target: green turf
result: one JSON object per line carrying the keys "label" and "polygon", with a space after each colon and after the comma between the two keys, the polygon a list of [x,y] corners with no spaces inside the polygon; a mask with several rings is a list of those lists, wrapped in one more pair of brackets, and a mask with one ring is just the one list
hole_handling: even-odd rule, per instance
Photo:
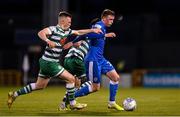
{"label": "green turf", "polygon": [[131,112],[123,111],[119,112],[114,110],[111,110],[107,109],[108,91],[108,89],[102,89],[99,91],[95,93],[88,96],[82,98],[78,98],[79,103],[80,102],[87,103],[88,107],[83,110],[73,111],[59,111],[57,110],[58,104],[60,100],[63,96],[65,89],[64,87],[54,87],[50,86],[43,90],[34,92],[28,95],[25,95],[17,98],[17,99],[10,110],[8,109],[6,103],[8,90],[9,91],[18,89],[18,87],[0,87],[0,116],[19,116],[23,115],[30,116],[28,115],[45,116],[80,116],[78,115],[85,116],[122,116],[120,115],[127,116],[142,116],[140,115],[147,116],[155,116],[153,115],[159,116],[170,115],[174,116],[175,115],[180,115],[180,89],[146,89],[142,88],[124,89],[120,89],[116,98],[118,103],[121,104],[123,100],[127,97],[132,97],[136,99],[137,103],[137,108],[135,111]]}

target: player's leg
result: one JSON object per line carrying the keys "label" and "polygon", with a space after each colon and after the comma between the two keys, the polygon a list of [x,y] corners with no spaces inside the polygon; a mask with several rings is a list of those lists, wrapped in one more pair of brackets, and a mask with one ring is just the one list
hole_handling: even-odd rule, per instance
{"label": "player's leg", "polygon": [[[86,75],[84,62],[78,58],[76,57],[68,57],[70,58],[66,58],[64,61],[64,66],[71,74],[76,75],[75,80],[75,82],[76,90],[80,88],[82,82],[82,85],[85,81],[86,79],[87,81]],[[63,99],[64,104],[66,101],[66,94]],[[66,93],[67,95],[67,92]]]}
{"label": "player's leg", "polygon": [[38,79],[36,83],[31,83],[20,89],[16,91],[12,91],[8,93],[8,98],[7,103],[9,108],[11,108],[12,103],[13,103],[18,96],[31,93],[33,91],[42,89],[46,87],[49,81],[49,79],[46,79],[38,77]]}
{"label": "player's leg", "polygon": [[85,66],[86,66],[86,70],[87,80],[92,82],[93,83],[89,85],[85,85],[80,88],[80,89],[75,92],[75,97],[79,97],[87,95],[93,92],[95,92],[99,90],[100,89],[100,85],[101,71],[100,67],[99,67],[97,62],[95,61],[86,61]]}
{"label": "player's leg", "polygon": [[116,104],[115,99],[117,93],[119,81],[120,77],[110,62],[105,59],[104,60],[104,61],[102,65],[102,72],[106,74],[110,80],[109,90],[110,92],[108,107],[109,108],[115,109],[118,110],[124,110],[122,107]]}
{"label": "player's leg", "polygon": [[84,108],[81,104],[76,102],[75,99],[75,77],[67,71],[65,70],[63,70],[63,72],[59,74],[59,77],[67,82],[66,83],[67,94],[70,104],[70,108],[73,109],[80,109]]}
{"label": "player's leg", "polygon": [[49,78],[43,79],[45,78],[38,77],[37,81],[35,82],[37,83],[31,83],[28,85],[22,88],[17,91],[14,92],[15,96],[15,97],[26,94],[31,93],[33,91],[42,89],[46,88],[47,85],[50,79]]}
{"label": "player's leg", "polygon": [[35,82],[37,83],[31,83],[28,85],[16,91],[12,91],[8,93],[8,98],[7,102],[9,109],[16,98],[17,97],[21,95],[27,94],[32,92],[33,91],[45,88],[47,85],[49,81],[49,75],[47,74],[50,74],[46,71],[51,71],[51,70],[47,61],[40,59],[39,62],[40,66],[40,70],[37,81]]}
{"label": "player's leg", "polygon": [[[68,108],[69,103],[68,96],[67,92],[66,92],[63,98],[63,99],[59,104],[59,110],[69,110],[69,106]],[[84,83],[79,87],[81,88],[75,89],[76,91],[81,89],[82,88],[87,86],[91,86],[92,84],[92,82],[90,81],[88,81]],[[87,104],[83,103],[80,104],[85,108],[86,106],[87,108]],[[75,96],[75,98],[76,98],[76,97]]]}
{"label": "player's leg", "polygon": [[106,74],[110,79],[110,83],[109,87],[110,93],[109,101],[108,108],[112,109],[121,110],[119,111],[124,110],[123,107],[119,106],[115,101],[115,98],[117,93],[119,81],[118,78],[119,80],[119,76],[115,70],[112,70],[106,73],[108,74]]}
{"label": "player's leg", "polygon": [[113,103],[114,101],[115,103],[115,98],[118,88],[119,80],[119,76],[115,70],[114,69],[112,70],[108,72],[107,72],[106,76],[107,74],[108,78],[110,78],[109,86],[110,90],[109,88],[110,91],[110,94],[109,101]]}
{"label": "player's leg", "polygon": [[[77,73],[76,70],[76,61],[74,61],[78,58],[72,57],[67,57],[69,58],[65,58],[64,63],[64,68],[73,75],[76,75],[74,74]],[[70,110],[68,108],[69,102],[67,90],[65,94],[65,95],[62,100],[62,102],[60,102],[59,106],[59,110]],[[80,80],[75,76],[74,76],[75,78],[75,87],[78,88],[79,88],[80,82]]]}

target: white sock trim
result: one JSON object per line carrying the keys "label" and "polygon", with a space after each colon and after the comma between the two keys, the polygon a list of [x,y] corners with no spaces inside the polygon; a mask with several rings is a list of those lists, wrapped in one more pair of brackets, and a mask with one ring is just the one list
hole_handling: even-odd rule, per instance
{"label": "white sock trim", "polygon": [[93,91],[92,86],[93,85],[88,85],[89,92],[92,92]]}
{"label": "white sock trim", "polygon": [[115,81],[110,80],[110,84],[118,84],[119,82],[120,81],[113,82]]}
{"label": "white sock trim", "polygon": [[71,88],[75,87],[75,83],[66,83],[66,88]]}
{"label": "white sock trim", "polygon": [[109,101],[109,104],[115,104],[115,101]]}
{"label": "white sock trim", "polygon": [[14,92],[14,97],[17,97],[18,95],[18,93],[16,92]]}
{"label": "white sock trim", "polygon": [[75,99],[74,101],[73,99],[71,102],[70,100],[70,105],[75,105],[76,103]]}
{"label": "white sock trim", "polygon": [[33,91],[34,89],[35,91],[36,87],[35,83],[31,83],[32,84],[30,84]]}

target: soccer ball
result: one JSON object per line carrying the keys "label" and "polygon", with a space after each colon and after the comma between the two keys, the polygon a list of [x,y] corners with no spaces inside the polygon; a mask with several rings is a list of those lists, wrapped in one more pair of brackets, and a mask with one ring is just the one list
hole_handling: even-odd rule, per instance
{"label": "soccer ball", "polygon": [[136,109],[137,105],[135,99],[129,97],[127,98],[123,101],[123,106],[124,110],[128,111],[132,111]]}

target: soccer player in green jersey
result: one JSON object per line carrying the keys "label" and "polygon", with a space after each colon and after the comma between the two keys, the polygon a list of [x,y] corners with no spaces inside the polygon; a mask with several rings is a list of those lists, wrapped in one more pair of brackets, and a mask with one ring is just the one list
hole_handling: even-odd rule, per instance
{"label": "soccer player in green jersey", "polygon": [[59,64],[59,57],[60,57],[63,50],[62,47],[67,37],[68,36],[72,34],[79,35],[81,35],[93,32],[96,33],[101,33],[101,30],[97,29],[72,30],[70,29],[72,16],[67,12],[64,11],[59,13],[58,18],[58,24],[55,26],[50,26],[46,28],[45,28],[38,32],[38,36],[44,41],[47,43],[43,56],[39,59],[40,69],[37,80],[35,83],[31,83],[28,85],[16,91],[12,91],[8,93],[8,98],[7,103],[9,108],[11,108],[12,104],[18,96],[25,94],[31,93],[33,91],[43,89],[45,88],[50,80],[50,78],[57,77],[58,77],[63,80],[66,81],[66,87],[69,101],[71,110],[72,109],[82,109],[83,107],[81,104],[76,102],[75,99],[74,95],[75,91],[75,79],[73,75],[71,74],[66,70]]}
{"label": "soccer player in green jersey", "polygon": [[[80,86],[80,85],[86,81],[86,73],[85,69],[84,58],[86,55],[89,49],[89,43],[88,45],[89,40],[82,40],[84,41],[80,41],[74,44],[74,46],[73,46],[69,49],[68,53],[65,57],[64,62],[64,68],[69,71],[72,75],[76,76],[75,79],[75,83],[77,90]],[[66,94],[63,99],[64,100],[60,103],[59,108],[59,110],[68,110],[68,108],[66,104],[64,104],[68,101],[66,101],[67,91]],[[85,84],[87,85],[91,85],[91,82],[89,81]],[[87,106],[86,104],[82,104],[82,106],[86,107]]]}

